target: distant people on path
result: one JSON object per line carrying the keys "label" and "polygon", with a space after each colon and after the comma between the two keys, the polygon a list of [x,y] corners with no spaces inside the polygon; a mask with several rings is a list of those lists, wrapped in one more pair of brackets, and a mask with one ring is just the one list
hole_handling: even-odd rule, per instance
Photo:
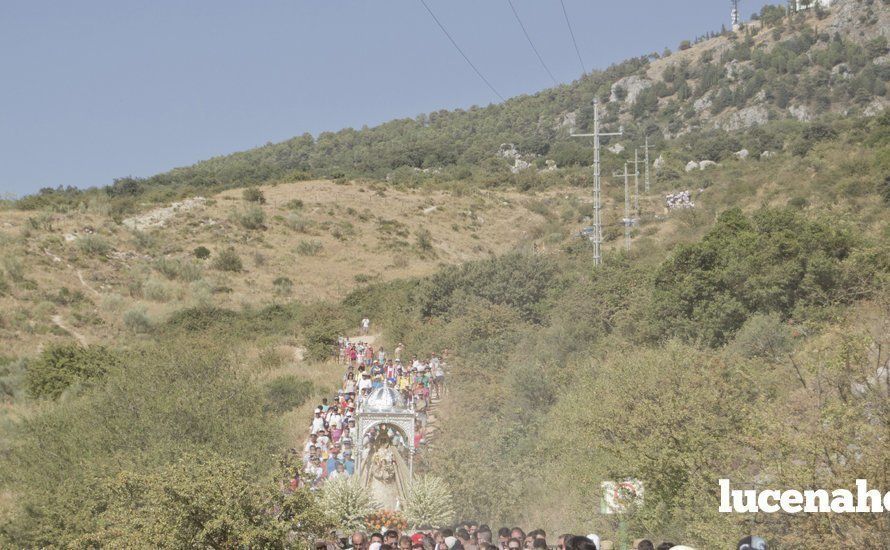
{"label": "distant people on path", "polygon": [[370,326],[370,319],[366,317],[361,320],[360,327],[360,334],[364,336],[365,335],[369,334]]}

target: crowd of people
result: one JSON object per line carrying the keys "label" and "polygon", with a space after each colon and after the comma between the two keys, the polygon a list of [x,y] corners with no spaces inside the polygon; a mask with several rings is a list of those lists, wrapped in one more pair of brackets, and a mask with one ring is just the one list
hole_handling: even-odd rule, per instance
{"label": "crowd of people", "polygon": [[[357,342],[341,336],[338,340],[338,363],[346,369],[341,386],[331,399],[326,398],[315,408],[309,428],[309,435],[301,450],[291,449],[286,457],[292,477],[285,482],[284,490],[293,490],[304,485],[312,489],[320,488],[325,480],[355,475],[355,453],[363,451],[377,434],[372,432],[364,435],[364,441],[356,445],[358,438],[356,415],[373,391],[386,385],[399,392],[407,406],[416,412],[415,449],[423,445],[426,426],[426,412],[433,396],[440,397],[445,391],[445,360],[449,351],[422,360],[415,356],[403,359],[405,348],[400,342],[390,355],[382,346],[376,347],[360,338]],[[352,550],[617,550],[618,545],[595,534],[582,535],[562,534],[549,543],[545,530],[537,529],[527,533],[518,527],[502,527],[495,532],[487,525],[468,520],[455,527],[404,532],[393,530],[372,533],[356,532],[349,537],[336,542],[318,542],[317,550],[347,549]],[[689,547],[666,541],[656,544],[647,539],[638,539],[633,542],[633,550],[693,550]],[[758,537],[747,537],[737,544],[737,550],[769,550],[766,542]],[[405,445],[398,434],[392,434],[395,445]],[[367,335],[368,321],[362,320],[362,333]],[[300,469],[306,474],[301,480]]]}
{"label": "crowd of people", "polygon": [[[519,527],[502,527],[495,532],[487,525],[472,521],[466,521],[452,528],[426,529],[409,533],[390,530],[368,534],[360,531],[354,533],[347,539],[341,540],[336,546],[350,550],[615,550],[619,547],[613,540],[601,540],[597,534],[582,535],[562,534],[555,538],[553,543],[549,542],[545,530],[537,529],[527,533]],[[694,550],[690,547],[666,541],[657,544],[648,539],[636,539],[631,546],[635,550]],[[736,544],[736,550],[769,550],[766,541],[759,537],[747,536]],[[321,550],[330,546],[321,542],[317,550]]]}
{"label": "crowd of people", "polygon": [[[320,488],[325,480],[355,475],[356,453],[366,452],[369,443],[377,437],[378,428],[373,429],[359,442],[356,417],[364,402],[374,390],[386,385],[400,393],[408,408],[414,411],[416,418],[414,440],[414,450],[422,449],[425,442],[428,411],[434,395],[437,400],[445,391],[445,358],[448,353],[445,349],[441,355],[433,354],[428,359],[421,359],[414,355],[405,358],[405,346],[400,342],[390,355],[382,346],[375,347],[362,339],[353,341],[346,337],[338,337],[338,363],[346,369],[341,386],[333,397],[325,399],[315,408],[309,428],[309,434],[301,450],[291,449],[285,459],[287,471],[292,475],[286,482],[285,489],[295,489],[305,485],[314,490]],[[396,447],[407,447],[407,443],[398,432],[390,434]],[[364,319],[361,326],[363,332],[367,332],[368,324]],[[301,463],[304,474],[302,478],[296,463]]]}

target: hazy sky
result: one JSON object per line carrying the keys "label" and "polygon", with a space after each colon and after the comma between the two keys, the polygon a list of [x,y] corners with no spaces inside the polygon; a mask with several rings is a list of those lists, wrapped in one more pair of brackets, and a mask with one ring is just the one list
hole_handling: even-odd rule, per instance
{"label": "hazy sky", "polygon": [[[498,100],[454,49],[419,0],[80,0],[76,1],[0,0],[0,195],[23,195],[45,186],[72,185],[83,187],[107,184],[121,175],[146,176],[177,166],[305,133],[368,125],[438,109],[482,105]],[[587,68],[603,68],[624,58],[675,47],[681,41],[728,24],[730,0],[564,0]],[[507,0],[425,0],[465,52],[504,97],[533,92],[552,85],[518,26]],[[512,0],[538,50],[558,81],[570,82],[582,73],[558,0]],[[746,19],[768,1],[742,0],[742,12]]]}

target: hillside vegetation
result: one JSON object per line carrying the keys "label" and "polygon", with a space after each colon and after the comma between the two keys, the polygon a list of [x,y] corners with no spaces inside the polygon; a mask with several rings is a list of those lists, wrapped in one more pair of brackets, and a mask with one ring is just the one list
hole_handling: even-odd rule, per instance
{"label": "hillside vegetation", "polygon": [[[297,468],[283,451],[302,445],[312,408],[341,381],[342,371],[330,358],[338,335],[350,334],[367,315],[387,349],[402,341],[413,354],[452,349],[448,398],[437,405],[436,444],[417,466],[446,480],[461,514],[491,524],[543,526],[550,533],[591,531],[617,538],[617,521],[599,513],[600,481],[632,477],[646,481],[646,499],[626,515],[629,534],[716,549],[752,532],[788,548],[881,548],[890,533],[889,515],[750,515],[717,513],[718,478],[772,488],[848,487],[855,478],[886,481],[890,459],[890,359],[890,113],[881,110],[887,86],[887,2],[841,0],[829,11],[793,15],[768,6],[747,29],[681,45],[679,52],[636,58],[558,88],[483,108],[435,113],[372,128],[306,136],[142,179],[125,178],[104,189],[47,191],[1,204],[0,233],[0,547],[306,547],[336,527],[309,490],[281,490]],[[603,145],[604,265],[592,267],[590,242],[579,234],[592,217],[590,144],[567,136],[590,125],[592,98],[601,99],[606,127],[625,126],[626,135]],[[641,188],[629,252],[623,249],[624,186],[619,172],[647,136],[654,147],[651,191]],[[671,207],[665,196],[689,192],[688,207]]]}
{"label": "hillside vegetation", "polygon": [[[451,483],[463,513],[497,524],[545,525],[560,532],[617,532],[615,517],[597,514],[601,480],[633,478],[646,480],[645,503],[628,515],[630,531],[639,537],[685,541],[698,547],[718,548],[753,531],[785,547],[881,547],[890,528],[884,515],[838,514],[829,524],[814,516],[718,514],[719,478],[766,487],[849,487],[853,479],[885,479],[890,445],[888,361],[886,350],[890,333],[890,213],[887,202],[871,194],[863,210],[838,189],[840,178],[821,188],[788,180],[784,204],[743,177],[712,184],[697,200],[708,203],[739,185],[762,200],[747,212],[728,203],[711,204],[720,214],[694,222],[694,209],[674,218],[684,237],[640,238],[630,254],[612,251],[601,268],[592,269],[589,248],[581,242],[569,243],[556,255],[515,254],[447,269],[410,287],[382,285],[361,291],[347,301],[386,319],[390,338],[424,350],[455,349],[458,354],[432,466]],[[887,117],[873,123],[868,140],[884,155],[888,152]],[[825,157],[825,146],[802,157],[805,164]]]}
{"label": "hillside vegetation", "polygon": [[[547,159],[562,167],[585,165],[591,161],[586,144],[568,137],[572,131],[590,131],[593,114],[591,102],[596,97],[603,105],[605,123],[621,123],[635,140],[647,134],[654,142],[700,129],[736,130],[782,119],[809,121],[831,114],[874,114],[886,107],[890,65],[887,53],[890,13],[884,0],[839,0],[831,11],[809,10],[786,17],[783,7],[768,6],[742,32],[724,32],[693,44],[684,41],[676,52],[652,53],[583,76],[573,83],[485,107],[433,112],[372,127],[298,136],[287,141],[209,160],[144,179],[126,177],[97,192],[112,197],[112,209],[131,212],[144,200],[165,201],[214,190],[268,182],[318,178],[371,178],[408,186],[452,184],[457,181],[490,186],[521,184],[526,174],[511,175],[512,160],[499,155],[500,144],[513,143],[528,162],[542,169]],[[20,201],[21,208],[66,207],[84,200],[81,190],[47,190]]]}

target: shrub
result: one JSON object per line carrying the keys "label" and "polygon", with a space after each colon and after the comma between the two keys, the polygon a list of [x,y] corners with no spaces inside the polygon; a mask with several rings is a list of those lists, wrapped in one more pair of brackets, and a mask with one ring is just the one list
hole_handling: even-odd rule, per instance
{"label": "shrub", "polygon": [[308,226],[307,221],[303,219],[300,215],[294,212],[290,212],[286,217],[284,221],[285,226],[294,231],[299,232],[305,232]]}
{"label": "shrub", "polygon": [[203,246],[197,246],[193,251],[193,255],[198,259],[204,260],[211,256],[211,251],[207,248]]}
{"label": "shrub", "polygon": [[120,364],[119,358],[102,346],[83,347],[76,344],[54,345],[47,348],[33,361],[27,365],[26,383],[29,394],[37,398],[47,398],[56,399],[63,391],[74,383],[101,377],[110,369]]}
{"label": "shrub", "polygon": [[243,190],[242,196],[245,201],[249,202],[253,202],[261,204],[265,204],[266,200],[263,193],[259,188],[253,187],[248,187]]}
{"label": "shrub", "polygon": [[11,280],[15,282],[21,282],[25,279],[23,266],[21,261],[16,257],[9,255],[3,258],[3,266],[6,273]]}
{"label": "shrub", "polygon": [[135,469],[122,472],[109,482],[109,505],[103,509],[96,530],[79,540],[76,546],[133,548],[308,548],[316,540],[323,538],[329,528],[314,498],[305,489],[288,495],[277,490],[271,497],[267,488],[257,483],[250,463],[220,457],[202,450],[178,458],[176,462],[159,469],[145,470]]}
{"label": "shrub", "polygon": [[302,240],[297,246],[296,250],[296,254],[302,256],[315,256],[322,250],[323,246],[320,242],[316,241],[312,241]]}
{"label": "shrub", "polygon": [[292,293],[293,287],[293,283],[290,278],[284,277],[277,277],[273,282],[273,286],[275,294],[279,296],[288,296]]}
{"label": "shrub", "polygon": [[244,268],[240,258],[233,248],[228,248],[219,253],[214,259],[212,263],[213,268],[221,271],[234,272],[239,272]]}
{"label": "shrub", "polygon": [[263,229],[265,222],[265,212],[259,205],[251,205],[233,212],[233,219],[243,227],[246,229],[251,230]]}
{"label": "shrub", "polygon": [[332,357],[337,344],[337,335],[342,333],[345,328],[343,321],[338,315],[337,308],[323,304],[319,304],[308,310],[301,320],[302,331],[305,342],[307,359],[318,361]]}
{"label": "shrub", "polygon": [[23,359],[15,360],[4,358],[0,358],[0,399],[16,399],[25,385],[24,381],[27,372],[26,363]]}
{"label": "shrub", "polygon": [[123,321],[126,328],[135,333],[146,333],[150,331],[151,327],[151,322],[144,308],[136,307],[125,312],[123,316]]}
{"label": "shrub", "polygon": [[[272,486],[255,485],[273,467],[270,451],[278,443],[274,429],[262,411],[262,394],[249,378],[237,368],[223,342],[216,340],[166,340],[128,357],[128,368],[112,368],[103,380],[80,398],[62,401],[52,407],[43,407],[16,432],[15,441],[4,450],[4,469],[16,490],[16,506],[25,511],[4,523],[4,547],[33,548],[56,546],[141,548],[215,546],[210,537],[217,536],[218,547],[254,547],[244,539],[236,539],[233,532],[245,533],[262,524],[247,522],[230,532],[223,516],[237,522],[246,521],[234,511],[246,487],[227,475],[229,468],[210,459],[214,454],[251,465],[242,474],[261,492],[250,516],[259,521],[278,516],[268,513],[268,506],[281,506],[282,516],[313,510],[312,500],[282,502]],[[179,467],[179,460],[198,455],[208,462],[207,468]],[[79,537],[104,529],[105,542],[93,544]],[[255,538],[256,547],[285,548],[285,542],[273,546]],[[282,540],[295,524],[286,524],[280,530]],[[184,533],[208,538],[175,538]],[[150,532],[154,539],[140,538]],[[133,471],[149,476],[140,479]]]}
{"label": "shrub", "polygon": [[452,495],[450,490],[442,479],[432,476],[424,476],[416,479],[411,483],[407,491],[404,510],[405,516],[412,528],[416,529],[426,526],[438,528],[451,525],[455,514]]}
{"label": "shrub", "polygon": [[313,393],[313,385],[311,381],[301,379],[294,375],[287,375],[268,382],[264,388],[264,412],[277,414],[281,414],[299,406],[306,402]]}
{"label": "shrub", "polygon": [[446,315],[460,296],[480,298],[492,303],[509,306],[521,312],[526,319],[537,320],[540,316],[537,312],[556,276],[555,266],[552,262],[540,256],[512,253],[494,259],[484,260],[446,268],[425,281],[425,287],[420,299],[420,312],[426,317]]}
{"label": "shrub", "polygon": [[778,314],[757,314],[750,317],[740,329],[736,335],[730,347],[734,351],[747,358],[762,358],[773,361],[779,359],[783,353],[787,352],[791,344],[791,332],[787,324],[782,321]]}
{"label": "shrub", "polygon": [[132,233],[134,246],[140,251],[144,251],[152,249],[157,244],[157,240],[153,234],[138,230],[133,230]]}
{"label": "shrub", "polygon": [[422,228],[416,231],[416,242],[418,247],[422,252],[427,253],[432,252],[433,250],[432,234],[427,228]]}
{"label": "shrub", "polygon": [[[774,313],[784,320],[801,307],[847,302],[851,296],[866,292],[879,266],[867,263],[853,267],[851,262],[862,243],[843,226],[829,221],[811,221],[798,212],[787,209],[763,209],[750,218],[736,208],[722,213],[714,226],[699,243],[682,246],[660,266],[654,280],[652,326],[659,326],[664,336],[680,336],[714,345],[723,345],[755,313]],[[855,278],[846,276],[847,269],[856,272]]]}
{"label": "shrub", "polygon": [[349,531],[364,529],[364,519],[378,508],[367,488],[363,486],[355,476],[337,478],[326,482],[321,493],[320,505],[326,515],[342,530]]}
{"label": "shrub", "polygon": [[172,297],[172,291],[168,284],[161,280],[152,278],[144,282],[142,288],[142,292],[144,297],[150,300],[160,302],[168,302]]}
{"label": "shrub", "polygon": [[190,282],[200,279],[203,273],[201,266],[189,260],[183,259],[162,257],[155,260],[155,268],[166,277],[171,280],[179,279]]}
{"label": "shrub", "polygon": [[299,210],[303,208],[304,204],[302,200],[298,199],[292,199],[285,204],[286,208],[293,210]]}
{"label": "shrub", "polygon": [[101,236],[93,234],[89,234],[81,237],[76,241],[79,249],[84,253],[93,256],[102,256],[107,255],[111,248],[110,244]]}

